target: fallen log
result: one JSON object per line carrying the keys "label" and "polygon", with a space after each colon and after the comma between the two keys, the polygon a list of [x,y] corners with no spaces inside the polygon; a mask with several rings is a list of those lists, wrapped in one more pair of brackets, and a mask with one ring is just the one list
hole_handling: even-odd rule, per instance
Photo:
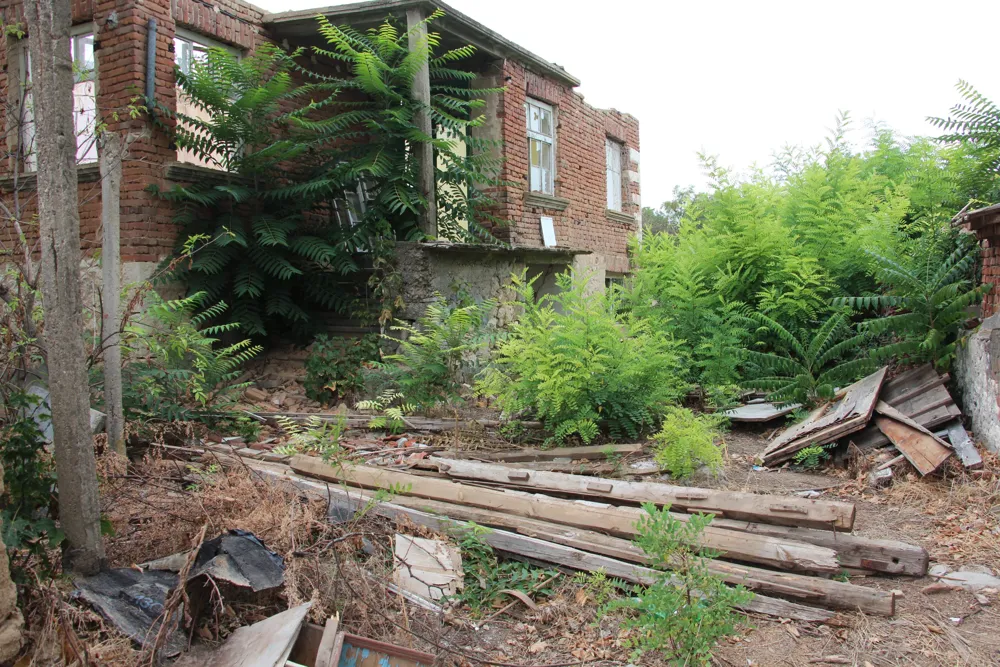
{"label": "fallen log", "polygon": [[[475,506],[590,529],[600,530],[631,538],[637,533],[636,523],[644,514],[637,508],[617,507],[584,501],[566,500],[516,491],[481,488],[449,481],[364,466],[332,466],[317,458],[299,455],[292,459],[290,466],[294,471],[314,477],[369,489],[384,489],[394,493]],[[746,534],[710,526],[702,533],[700,546],[719,552],[722,556],[735,560],[763,564],[785,570],[834,573],[840,570],[834,550],[781,538]]]}
{"label": "fallen log", "polygon": [[852,529],[856,511],[853,503],[778,496],[685,487],[653,482],[635,482],[570,475],[554,472],[517,470],[494,464],[434,457],[430,463],[436,463],[439,470],[451,477],[498,483],[521,488],[624,501],[633,503],[650,502],[686,512],[709,512],[731,518],[772,523],[778,525],[832,528],[848,531]]}
{"label": "fallen log", "polygon": [[[493,530],[483,536],[484,541],[496,550],[520,557],[548,562],[583,571],[602,571],[608,576],[634,584],[648,585],[654,582],[658,574],[655,570],[601,555],[523,535],[500,530]],[[365,509],[394,520],[405,520],[444,533],[451,533],[468,525],[464,522],[432,514],[390,502],[376,502],[371,495],[348,491],[342,488],[290,474],[286,468],[257,462],[247,462],[261,477],[280,483],[292,485],[301,492],[327,502],[332,509],[353,512]],[[838,622],[838,617],[832,611],[755,593],[754,599],[739,608],[746,612],[762,614],[804,622]]]}

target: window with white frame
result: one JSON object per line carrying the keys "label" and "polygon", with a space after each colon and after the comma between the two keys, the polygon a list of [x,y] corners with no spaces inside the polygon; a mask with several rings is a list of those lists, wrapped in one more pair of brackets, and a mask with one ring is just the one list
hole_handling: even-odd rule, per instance
{"label": "window with white frame", "polygon": [[[174,40],[174,58],[176,67],[184,74],[189,75],[194,64],[205,61],[211,48],[219,48],[229,51],[235,55],[239,53],[236,49],[189,31],[177,28]],[[216,158],[196,154],[189,149],[177,149],[177,161],[214,169],[224,169],[224,157],[220,155]],[[202,120],[209,120],[209,112],[193,104],[189,96],[183,92],[178,84],[176,88],[177,113]]]}
{"label": "window with white frame", "polygon": [[529,98],[525,103],[529,157],[529,190],[554,196],[555,134],[554,112],[552,106]]}
{"label": "window with white frame", "polygon": [[[77,147],[76,156],[78,164],[97,162],[98,156],[96,131],[97,127],[96,88],[96,67],[93,30],[91,26],[76,26],[71,36],[70,48],[73,65],[74,84],[73,91],[73,113]],[[37,171],[37,152],[35,144],[36,129],[34,117],[30,54],[26,47],[23,51],[21,78],[23,85],[23,111],[21,129],[23,164],[25,171]]]}
{"label": "window with white frame", "polygon": [[607,210],[622,212],[622,156],[624,148],[622,144],[607,137],[606,142],[606,177],[607,199]]}
{"label": "window with white frame", "polygon": [[369,200],[369,193],[367,185],[363,180],[359,180],[354,188],[346,188],[343,192],[343,197],[334,200],[334,210],[336,218],[342,227],[347,228],[354,227],[361,221],[366,209],[366,204]]}

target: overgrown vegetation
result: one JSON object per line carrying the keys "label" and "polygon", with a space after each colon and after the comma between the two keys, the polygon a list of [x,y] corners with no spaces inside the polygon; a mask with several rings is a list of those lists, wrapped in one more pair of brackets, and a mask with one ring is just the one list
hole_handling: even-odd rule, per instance
{"label": "overgrown vegetation", "polygon": [[260,352],[262,348],[246,339],[228,344],[222,343],[221,338],[238,330],[240,325],[233,323],[207,325],[208,321],[219,317],[227,308],[224,302],[208,304],[208,294],[200,292],[181,299],[165,301],[151,291],[147,296],[147,322],[129,324],[123,339],[126,361],[123,370],[123,405],[129,418],[144,421],[210,421],[226,414],[249,384],[237,382],[244,364]]}
{"label": "overgrown vegetation", "polygon": [[721,438],[721,427],[726,421],[724,416],[712,414],[696,414],[687,408],[668,406],[665,412],[660,430],[653,436],[654,458],[661,469],[678,478],[690,477],[700,466],[705,466],[711,473],[716,473],[723,465],[723,450],[715,442]]}
{"label": "overgrown vegetation", "polygon": [[305,362],[305,377],[303,384],[309,398],[325,404],[342,397],[354,396],[364,388],[363,366],[377,360],[379,355],[378,337],[372,333],[354,338],[319,334],[314,339]]}
{"label": "overgrown vegetation", "polygon": [[626,609],[632,612],[623,619],[624,626],[636,632],[627,640],[633,662],[647,651],[659,651],[669,664],[683,666],[710,665],[714,647],[720,639],[735,632],[739,618],[735,608],[751,600],[753,595],[742,586],[730,587],[708,570],[707,562],[718,555],[696,547],[699,536],[711,521],[711,515],[693,515],[685,522],[672,517],[668,508],[658,509],[653,504],[643,504],[646,514],[639,520],[636,542],[646,554],[648,566],[659,571],[656,583],[647,587],[635,586],[630,597],[612,601],[606,606],[605,611]]}
{"label": "overgrown vegetation", "polygon": [[614,438],[637,438],[642,431],[656,427],[666,407],[677,402],[687,388],[681,377],[678,344],[648,321],[630,314],[619,317],[608,308],[604,293],[586,294],[586,278],[567,273],[557,277],[558,293],[535,298],[534,281],[515,276],[512,283],[524,312],[496,347],[491,363],[479,378],[478,393],[495,397],[496,404],[510,419],[530,411],[551,433],[551,442],[561,443],[573,435],[588,443],[604,431]]}
{"label": "overgrown vegetation", "polygon": [[462,555],[462,567],[464,575],[464,586],[454,599],[469,606],[473,614],[478,616],[491,609],[494,603],[505,595],[505,590],[514,590],[531,596],[546,596],[552,593],[552,584],[559,572],[537,567],[519,561],[499,559],[484,538],[491,530],[471,522],[465,526],[455,536]]}
{"label": "overgrown vegetation", "polygon": [[[202,161],[225,169],[223,183],[203,182],[162,193],[175,204],[182,229],[181,244],[191,235],[205,235],[218,241],[175,272],[193,292],[205,291],[211,300],[225,300],[233,306],[227,317],[255,338],[282,332],[304,336],[313,330],[316,310],[352,313],[366,310],[356,302],[367,291],[355,278],[364,263],[375,268],[370,288],[382,302],[378,320],[389,320],[395,296],[383,293],[381,280],[394,239],[420,239],[419,218],[428,205],[420,191],[414,150],[421,144],[432,143],[437,157],[438,234],[461,240],[492,239],[481,223],[492,222],[486,191],[471,185],[497,182],[499,162],[489,150],[490,144],[470,136],[467,130],[483,121],[476,114],[487,91],[472,88],[474,74],[455,67],[475,50],[469,46],[438,53],[439,36],[431,31],[410,50],[408,32],[399,32],[390,21],[364,33],[333,25],[321,16],[317,28],[325,45],[311,49],[311,58],[337,65],[346,75],[324,75],[297,64],[307,53],[303,48],[288,53],[264,43],[249,57],[240,58],[220,49],[211,49],[206,59],[177,74],[179,86],[195,111],[190,113],[163,112],[177,117],[176,143]],[[415,117],[422,108],[412,95],[413,78],[425,58],[430,62],[432,102],[430,112],[437,136],[421,133]],[[425,23],[441,17],[437,11]]]}

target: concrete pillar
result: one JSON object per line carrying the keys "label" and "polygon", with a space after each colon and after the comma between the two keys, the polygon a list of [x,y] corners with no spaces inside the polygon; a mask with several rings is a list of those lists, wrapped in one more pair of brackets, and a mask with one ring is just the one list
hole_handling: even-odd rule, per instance
{"label": "concrete pillar", "polygon": [[[437,237],[435,189],[435,170],[433,146],[429,143],[423,141],[414,148],[419,170],[419,183],[420,191],[427,201],[427,207],[421,221],[421,230],[429,237]],[[421,107],[417,112],[415,119],[419,130],[428,136],[432,136],[433,132],[432,120],[430,114],[431,96],[428,64],[426,60],[416,74],[413,83],[413,98]],[[407,9],[407,28],[409,32],[409,50],[427,49],[427,26],[425,22],[424,10],[420,8]]]}

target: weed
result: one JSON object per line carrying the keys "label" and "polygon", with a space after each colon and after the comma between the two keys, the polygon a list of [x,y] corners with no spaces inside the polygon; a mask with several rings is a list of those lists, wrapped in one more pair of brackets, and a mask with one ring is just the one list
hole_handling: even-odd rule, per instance
{"label": "weed", "polygon": [[279,425],[288,436],[287,443],[273,449],[276,453],[288,456],[299,454],[319,455],[326,463],[337,463],[346,459],[346,452],[339,443],[346,426],[346,420],[343,416],[334,421],[327,421],[315,416],[309,417],[303,425],[287,417],[279,416],[277,420]]}
{"label": "weed", "polygon": [[819,467],[823,461],[831,457],[824,447],[816,445],[807,447],[796,452],[793,458],[794,463],[808,469],[814,469]]}
{"label": "weed", "polygon": [[462,562],[464,574],[464,587],[453,599],[469,606],[474,615],[480,615],[498,601],[505,589],[517,590],[529,595],[550,595],[552,590],[545,582],[559,573],[554,571],[535,567],[518,561],[501,561],[484,539],[490,529],[471,523],[455,534],[462,555]]}
{"label": "weed", "polygon": [[666,409],[660,431],[653,436],[654,443],[654,457],[659,466],[675,477],[688,477],[701,465],[707,466],[713,473],[718,471],[724,462],[721,448],[714,443],[721,435],[720,428],[726,419],[720,415],[712,414],[699,415],[686,408],[671,406]]}
{"label": "weed", "polygon": [[601,568],[591,572],[578,572],[574,575],[573,582],[581,587],[594,602],[597,607],[603,607],[616,597],[619,589],[625,588],[625,584],[620,579],[608,578],[605,570]]}
{"label": "weed", "polygon": [[369,420],[368,427],[372,429],[385,429],[392,433],[400,433],[407,424],[405,417],[416,410],[416,406],[410,403],[405,402],[402,394],[392,390],[387,390],[374,399],[359,401],[355,407],[360,410],[369,410],[383,413]]}
{"label": "weed", "polygon": [[637,524],[638,534],[636,541],[646,554],[649,565],[659,571],[655,583],[645,588],[635,587],[630,598],[610,601],[602,611],[625,609],[633,612],[622,621],[625,627],[637,632],[627,640],[627,648],[631,649],[633,662],[645,651],[661,651],[670,664],[681,666],[703,666],[711,664],[713,649],[720,639],[733,633],[737,626],[738,616],[734,608],[749,601],[754,595],[741,586],[731,588],[708,570],[708,560],[718,555],[697,548],[698,538],[711,521],[711,515],[692,515],[689,521],[683,522],[671,516],[667,507],[661,510],[648,503],[643,506],[646,513]]}
{"label": "weed", "polygon": [[321,333],[315,337],[305,364],[306,376],[303,384],[307,394],[311,398],[322,403],[328,403],[340,397],[359,392],[363,388],[364,382],[361,370],[366,363],[376,361],[379,355],[378,338],[374,335],[367,335],[357,338],[332,337]]}

